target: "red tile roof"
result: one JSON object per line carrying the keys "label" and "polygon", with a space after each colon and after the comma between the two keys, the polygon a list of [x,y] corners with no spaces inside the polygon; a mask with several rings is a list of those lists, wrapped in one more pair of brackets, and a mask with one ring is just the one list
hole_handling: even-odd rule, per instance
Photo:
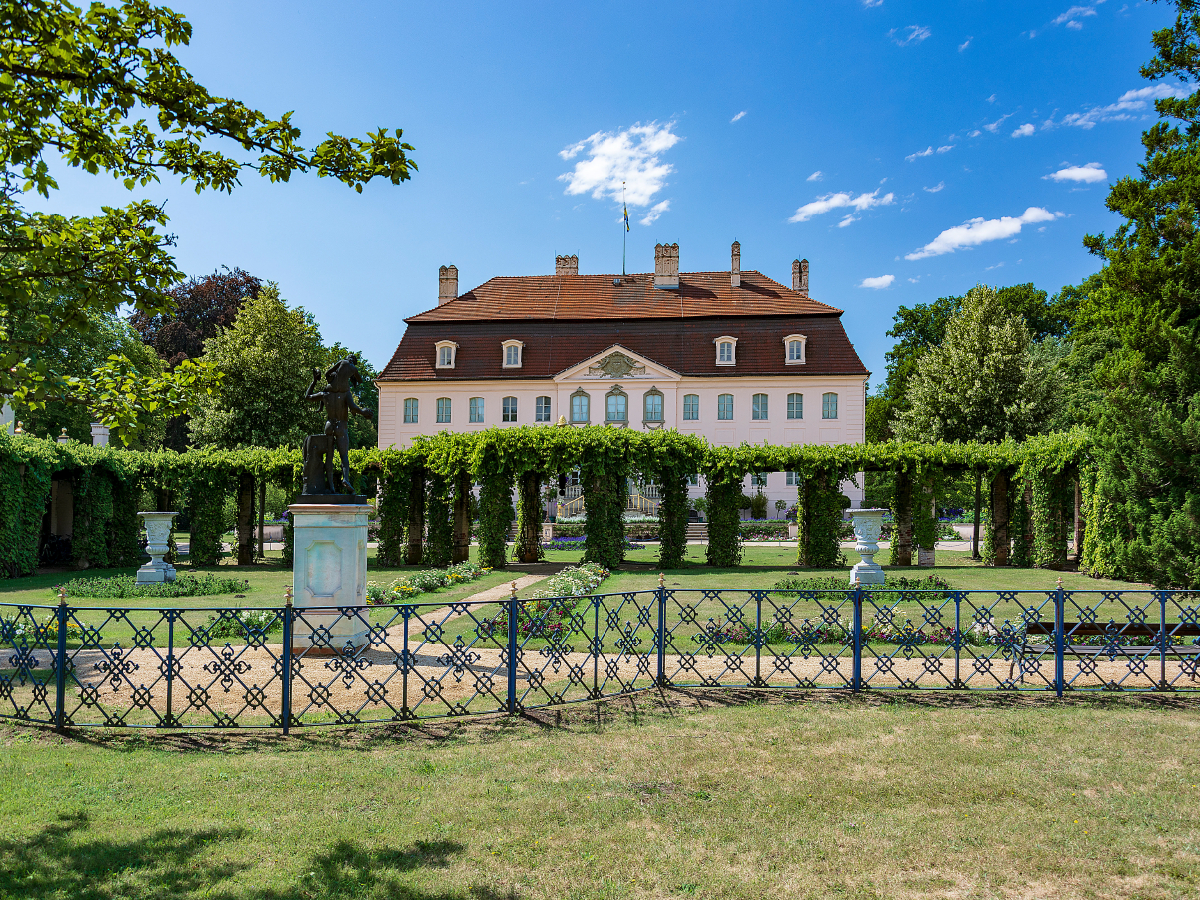
{"label": "red tile roof", "polygon": [[678,318],[814,314],[840,314],[841,310],[811,299],[807,294],[796,292],[754,270],[742,271],[740,288],[731,287],[729,271],[681,273],[678,289],[655,289],[653,274],[495,277],[454,300],[405,320],[410,323],[517,320],[581,320],[642,318]]}
{"label": "red tile roof", "polygon": [[[584,327],[576,320],[494,320],[430,321],[425,313],[412,319],[394,355],[379,377],[380,381],[426,380],[449,381],[487,379],[507,380],[552,377],[617,344],[685,376],[834,375],[869,375],[850,342],[839,319],[840,312],[816,303],[824,314],[753,316],[746,313],[701,319],[646,316],[630,308],[623,317],[599,316]],[[806,335],[806,365],[786,365],[783,338],[793,332]],[[716,366],[714,338],[724,335],[737,337],[736,367]],[[502,368],[501,341],[511,339],[524,341],[523,364],[519,369]],[[458,343],[455,369],[435,368],[435,343],[446,339]]]}

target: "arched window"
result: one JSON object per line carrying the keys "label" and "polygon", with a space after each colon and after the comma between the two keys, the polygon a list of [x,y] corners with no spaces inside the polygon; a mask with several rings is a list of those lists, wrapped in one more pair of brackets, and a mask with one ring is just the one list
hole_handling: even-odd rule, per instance
{"label": "arched window", "polygon": [[502,421],[515,423],[517,420],[517,398],[512,396],[502,398]]}
{"label": "arched window", "polygon": [[419,402],[417,398],[406,398],[404,401],[404,424],[414,424],[418,423]]}
{"label": "arched window", "polygon": [[683,400],[683,420],[699,420],[699,396],[695,394],[685,394]]}
{"label": "arched window", "polygon": [[581,388],[572,394],[570,399],[571,421],[574,424],[586,424],[590,422],[590,396]]}
{"label": "arched window", "polygon": [[443,397],[436,400],[436,419],[437,423],[451,423],[451,399]]}
{"label": "arched window", "polygon": [[551,422],[551,398],[548,396],[540,396],[536,398],[535,415],[535,422]]}
{"label": "arched window", "polygon": [[730,336],[723,336],[713,339],[717,349],[716,360],[716,365],[735,365],[736,359],[736,348],[737,338]]}
{"label": "arched window", "polygon": [[805,364],[806,336],[801,334],[792,334],[783,338],[786,364],[791,365],[801,365]]}
{"label": "arched window", "polygon": [[645,423],[662,423],[664,419],[663,410],[663,394],[656,388],[653,387],[643,395],[643,417]]}
{"label": "arched window", "polygon": [[502,342],[503,364],[503,368],[518,368],[522,367],[523,361],[523,348],[524,344],[522,341],[511,339]]}
{"label": "arched window", "polygon": [[436,368],[455,368],[455,363],[456,351],[458,347],[457,343],[450,341],[440,341],[435,344],[436,352]]}
{"label": "arched window", "polygon": [[803,395],[800,393],[789,393],[787,403],[787,419],[803,419]]}
{"label": "arched window", "polygon": [[614,386],[606,395],[605,418],[606,422],[627,422],[628,418],[627,409],[627,396],[620,387]]}
{"label": "arched window", "polygon": [[753,395],[752,400],[752,420],[768,420],[768,395],[764,393],[758,393]]}
{"label": "arched window", "polygon": [[484,422],[485,407],[484,398],[480,397],[471,397],[469,400],[469,422],[474,423],[480,423]]}
{"label": "arched window", "polygon": [[733,394],[720,394],[718,397],[718,407],[717,416],[718,420],[733,420]]}
{"label": "arched window", "polygon": [[838,397],[837,393],[831,392],[823,393],[822,416],[823,419],[838,419]]}

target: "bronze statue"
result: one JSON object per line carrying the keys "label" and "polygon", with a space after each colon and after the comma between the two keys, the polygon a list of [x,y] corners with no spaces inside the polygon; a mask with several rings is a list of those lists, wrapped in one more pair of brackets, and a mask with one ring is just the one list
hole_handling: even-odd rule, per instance
{"label": "bronze statue", "polygon": [[[370,420],[373,414],[357,405],[350,387],[361,384],[362,380],[357,368],[357,356],[352,354],[336,363],[324,374],[328,383],[324,391],[314,391],[320,374],[316,368],[312,370],[312,382],[306,392],[305,399],[324,403],[326,413],[324,435],[313,435],[306,438],[304,446],[304,494],[338,493],[350,484],[348,457],[349,442],[348,431],[349,413],[353,412]],[[341,463],[340,480],[335,481],[335,449],[340,453]]]}

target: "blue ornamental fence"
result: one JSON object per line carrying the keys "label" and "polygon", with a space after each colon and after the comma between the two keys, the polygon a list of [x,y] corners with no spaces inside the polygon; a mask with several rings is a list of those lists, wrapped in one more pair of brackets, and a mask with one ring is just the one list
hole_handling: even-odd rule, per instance
{"label": "blue ornamental fence", "polygon": [[264,609],[46,606],[0,604],[0,718],[45,725],[179,728],[292,727],[397,722],[445,716],[504,713],[638,692],[657,687],[864,690],[903,690],[1084,691],[1196,691],[1200,645],[1200,593],[1177,591],[910,591],[853,589],[821,591],[671,589],[528,600],[437,602],[325,610],[284,607]]}

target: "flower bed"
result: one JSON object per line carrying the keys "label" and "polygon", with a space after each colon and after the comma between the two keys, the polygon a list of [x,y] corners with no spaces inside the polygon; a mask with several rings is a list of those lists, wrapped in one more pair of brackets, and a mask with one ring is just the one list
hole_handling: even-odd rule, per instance
{"label": "flower bed", "polygon": [[[540,583],[537,591],[531,594],[529,600],[518,605],[517,633],[524,638],[557,639],[569,631],[570,619],[577,612],[583,597],[592,593],[610,574],[609,570],[595,563],[589,563],[576,567],[569,567]],[[508,608],[506,604],[500,614],[480,624],[480,636],[488,636],[500,641],[506,640],[508,625]]]}
{"label": "flower bed", "polygon": [[[571,537],[557,537],[552,541],[543,542],[541,545],[544,550],[551,550],[582,551],[586,549],[586,535]],[[626,537],[625,550],[637,550],[644,549],[643,545],[632,542]]]}
{"label": "flower bed", "polygon": [[785,520],[752,520],[739,522],[739,529],[742,541],[772,541],[787,540],[789,536],[788,531],[789,523]]}
{"label": "flower bed", "polygon": [[407,574],[398,578],[385,587],[377,582],[368,582],[366,591],[368,605],[388,605],[397,603],[418,595],[456,584],[477,580],[492,570],[469,562],[463,562],[444,569],[431,569]]}

